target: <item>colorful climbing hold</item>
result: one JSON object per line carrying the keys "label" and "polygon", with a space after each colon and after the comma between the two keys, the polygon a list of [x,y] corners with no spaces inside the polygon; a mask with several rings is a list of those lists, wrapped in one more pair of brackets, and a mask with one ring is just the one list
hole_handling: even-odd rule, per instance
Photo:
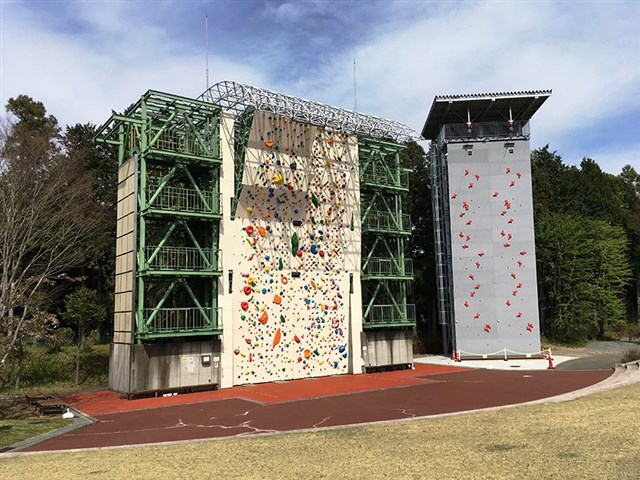
{"label": "colorful climbing hold", "polygon": [[272,347],[274,348],[280,343],[281,337],[281,329],[279,328],[278,327],[273,338]]}
{"label": "colorful climbing hold", "polygon": [[282,302],[282,297],[280,295],[276,294],[275,293],[273,300],[273,301],[276,305],[280,305]]}
{"label": "colorful climbing hold", "polygon": [[269,316],[268,318],[268,314],[266,310],[264,310],[258,319],[259,322],[264,325],[265,324],[267,323]]}

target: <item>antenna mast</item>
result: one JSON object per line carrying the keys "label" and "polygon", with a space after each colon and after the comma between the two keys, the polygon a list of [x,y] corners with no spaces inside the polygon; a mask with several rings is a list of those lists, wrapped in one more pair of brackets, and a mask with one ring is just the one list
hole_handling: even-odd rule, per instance
{"label": "antenna mast", "polygon": [[354,111],[357,111],[357,103],[356,84],[356,60],[354,57],[353,64],[353,77],[354,85],[353,83],[354,97]]}
{"label": "antenna mast", "polygon": [[208,14],[206,14],[205,17],[205,40],[206,72],[206,85],[205,92],[209,87],[209,54],[208,47],[209,49],[208,38]]}

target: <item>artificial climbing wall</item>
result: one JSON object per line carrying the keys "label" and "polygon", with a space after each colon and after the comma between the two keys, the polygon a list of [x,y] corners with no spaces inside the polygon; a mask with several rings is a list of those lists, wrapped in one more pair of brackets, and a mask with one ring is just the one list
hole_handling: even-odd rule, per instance
{"label": "artificial climbing wall", "polygon": [[[233,384],[240,384],[357,372],[360,367],[359,352],[355,364],[351,362],[352,351],[360,352],[359,339],[362,328],[360,284],[360,224],[357,138],[337,131],[296,122],[271,113],[255,112],[244,160],[243,185],[231,229],[235,241],[233,249],[232,325],[233,345]],[[230,324],[225,321],[225,336]]]}
{"label": "artificial climbing wall", "polygon": [[525,140],[447,144],[452,255],[456,346],[462,356],[489,355],[503,355],[506,348],[508,356],[534,354],[540,351],[532,197],[529,142]]}

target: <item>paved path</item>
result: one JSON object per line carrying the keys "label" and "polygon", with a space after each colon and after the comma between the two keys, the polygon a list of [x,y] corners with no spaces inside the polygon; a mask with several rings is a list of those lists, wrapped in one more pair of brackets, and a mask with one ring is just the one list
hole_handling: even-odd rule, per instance
{"label": "paved path", "polygon": [[[510,371],[455,369],[417,364],[415,370],[411,370],[354,376],[345,376],[234,388],[215,392],[154,399],[127,401],[116,398],[102,402],[105,412],[89,411],[99,422],[27,448],[20,451],[63,450],[236,436],[367,423],[458,412],[528,402],[579,390],[602,381],[612,374],[611,370],[585,371]],[[99,406],[96,395],[92,393],[95,407]],[[76,405],[83,403],[78,395]]]}

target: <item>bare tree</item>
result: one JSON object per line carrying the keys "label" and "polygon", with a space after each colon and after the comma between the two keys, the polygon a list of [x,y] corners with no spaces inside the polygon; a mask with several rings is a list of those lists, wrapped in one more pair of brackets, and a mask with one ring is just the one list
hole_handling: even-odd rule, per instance
{"label": "bare tree", "polygon": [[92,179],[83,167],[81,158],[67,155],[61,150],[59,132],[55,118],[45,115],[44,106],[28,97],[21,96],[9,101],[8,110],[18,117],[18,121],[5,121],[0,132],[0,369],[11,353],[27,337],[42,337],[56,322],[55,317],[48,313],[47,295],[58,281],[65,278],[70,270],[83,264],[87,259],[86,239],[95,234],[100,224],[92,204]]}

